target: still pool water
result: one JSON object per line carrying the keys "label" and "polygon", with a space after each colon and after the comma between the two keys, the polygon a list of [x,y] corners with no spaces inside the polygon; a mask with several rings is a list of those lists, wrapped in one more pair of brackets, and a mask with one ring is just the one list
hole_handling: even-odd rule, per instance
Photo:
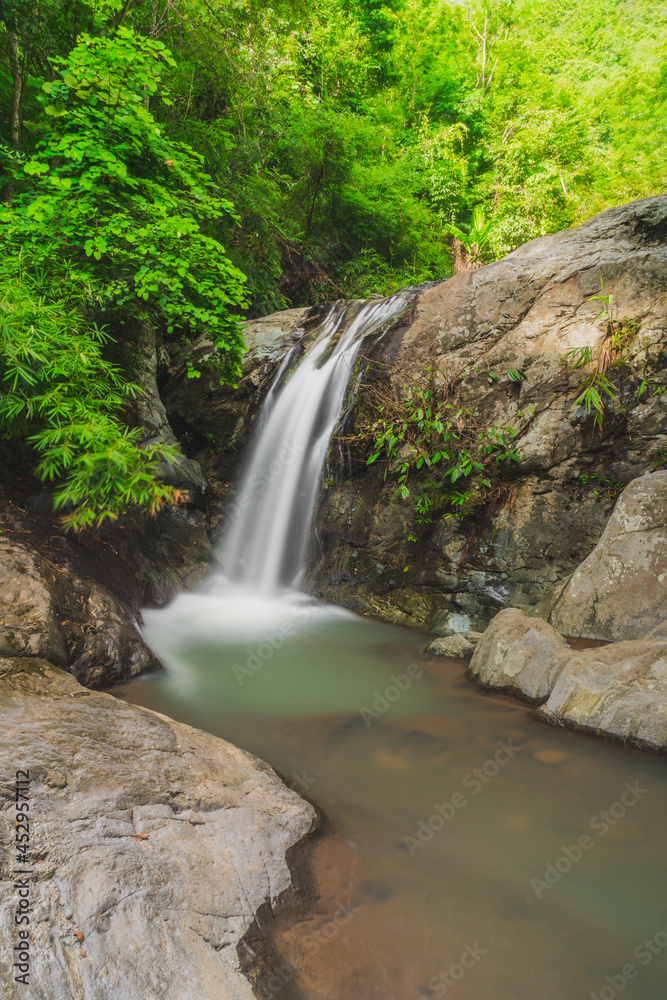
{"label": "still pool water", "polygon": [[213,583],[206,593],[181,596],[166,609],[146,612],[145,637],[168,667],[163,673],[125,685],[120,696],[222,737],[264,759],[321,808],[332,830],[313,846],[311,861],[317,896],[307,913],[283,920],[273,934],[278,961],[267,995],[319,1000],[423,1000],[445,996],[465,1000],[663,1000],[667,995],[667,776],[663,759],[536,722],[519,701],[482,692],[466,680],[462,662],[424,656],[425,637],[295,595],[263,600]]}

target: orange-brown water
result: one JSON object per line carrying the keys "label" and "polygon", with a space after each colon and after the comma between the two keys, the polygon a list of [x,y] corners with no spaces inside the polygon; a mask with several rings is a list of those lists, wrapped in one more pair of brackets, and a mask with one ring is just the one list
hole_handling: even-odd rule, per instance
{"label": "orange-brown water", "polygon": [[[584,1000],[661,1000],[667,995],[667,939],[666,774],[663,759],[534,721],[527,706],[506,697],[482,692],[466,680],[462,662],[423,657],[424,636],[343,613],[309,615],[282,644],[269,626],[265,638],[235,632],[233,621],[206,628],[166,611],[149,615],[147,636],[169,666],[165,673],[124,686],[120,696],[219,735],[270,762],[296,790],[303,790],[328,816],[333,832],[315,841],[310,858],[316,893],[308,912],[283,918],[274,930],[275,968],[264,984],[269,996],[324,1000],[424,1000],[444,996],[462,1000]],[[246,664],[262,643],[261,666],[252,670]],[[633,966],[635,976],[625,976],[622,967]]]}

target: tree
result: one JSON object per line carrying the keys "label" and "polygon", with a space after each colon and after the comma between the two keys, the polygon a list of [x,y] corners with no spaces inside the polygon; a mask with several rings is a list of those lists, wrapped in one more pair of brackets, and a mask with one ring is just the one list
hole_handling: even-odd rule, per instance
{"label": "tree", "polygon": [[[2,378],[12,389],[0,402],[0,417],[16,420],[23,414],[33,423],[31,441],[43,458],[37,470],[42,477],[66,479],[57,494],[57,503],[77,505],[68,522],[74,526],[117,514],[127,502],[160,503],[170,495],[157,482],[152,492],[146,482],[159,456],[138,452],[138,441],[118,420],[122,400],[115,369],[104,362],[98,346],[109,336],[98,332],[106,325],[129,341],[146,322],[161,330],[164,338],[175,343],[205,333],[214,345],[210,359],[232,383],[239,374],[243,342],[237,314],[245,305],[244,277],[230,262],[213,232],[219,219],[234,212],[231,203],[220,197],[202,168],[201,159],[186,145],[168,140],[145,105],[146,94],[168,103],[160,78],[163,68],[174,64],[168,50],[158,41],[138,37],[122,26],[113,36],[97,38],[85,35],[60,66],[59,79],[44,84],[44,109],[54,126],[31,157],[23,159],[14,173],[14,202],[0,213],[2,274],[8,289],[28,285],[36,315],[47,316],[53,334],[61,318],[77,315],[74,366],[66,376],[75,387],[82,378],[79,418],[75,423],[61,405],[43,405],[35,400],[52,358],[45,324],[37,320],[29,325],[34,334],[22,356],[19,376],[11,358],[18,334],[16,324],[5,338],[0,358]],[[112,416],[105,426],[109,463],[119,463],[103,489],[102,458],[89,473],[86,412],[94,423],[103,412]],[[91,396],[84,388],[92,363],[97,389]],[[133,479],[135,466],[142,471],[138,480]]]}

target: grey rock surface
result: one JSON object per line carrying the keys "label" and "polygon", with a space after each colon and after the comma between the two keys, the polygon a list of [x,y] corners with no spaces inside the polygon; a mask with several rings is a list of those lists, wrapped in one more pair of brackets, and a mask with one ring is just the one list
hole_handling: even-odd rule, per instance
{"label": "grey rock surface", "polygon": [[599,542],[555,596],[548,618],[556,628],[571,635],[617,640],[642,638],[653,628],[660,625],[667,616],[667,472],[659,471],[636,479],[627,486],[621,495]]}
{"label": "grey rock surface", "polygon": [[510,692],[538,704],[536,715],[545,721],[591,732],[645,748],[662,751],[667,749],[667,639],[663,638],[664,628],[659,627],[644,640],[621,641],[577,651],[546,621],[528,616],[518,609],[504,609],[493,619],[476,648],[468,671],[471,678],[484,687]]}
{"label": "grey rock surface", "polygon": [[588,649],[574,654],[559,675],[545,704],[538,709],[538,716],[546,720],[593,732],[651,749],[663,751],[667,749],[667,641],[634,640],[614,643],[598,649]]}
{"label": "grey rock surface", "polygon": [[573,653],[565,638],[546,622],[537,618],[531,618],[519,609],[505,609],[497,614],[475,647],[469,670],[469,676],[483,686],[510,692],[535,702],[544,701],[551,692],[557,678]]}
{"label": "grey rock surface", "polygon": [[[184,366],[169,380],[166,393],[166,410],[170,418],[178,420],[202,439],[196,458],[219,493],[230,476],[242,448],[248,441],[262,402],[282,363],[290,364],[299,357],[311,326],[310,317],[319,317],[319,309],[296,308],[287,310],[243,323],[243,333],[247,349],[242,362],[242,376],[237,386],[220,385],[220,372],[214,367],[203,367],[200,378],[190,379]],[[211,351],[210,342],[201,337],[193,346],[192,354],[200,362],[205,361]]]}
{"label": "grey rock surface", "polygon": [[[11,1000],[252,1000],[250,983],[240,972],[236,948],[262,903],[274,901],[291,883],[285,852],[309,832],[314,823],[314,809],[286,787],[266,764],[214,737],[148,711],[82,688],[73,678],[39,658],[0,659],[0,717],[2,772],[0,791],[0,841],[2,848],[0,895],[0,998]],[[11,957],[18,936],[14,916],[19,896],[15,887],[15,771],[30,771],[31,877],[30,986],[15,983]]]}
{"label": "grey rock surface", "polygon": [[39,514],[0,497],[0,656],[40,656],[74,674],[86,686],[97,687],[160,668],[158,660],[145,643],[140,632],[140,608],[146,605],[162,605],[177,592],[200,583],[208,569],[213,554],[203,514],[183,508],[161,511],[155,519],[135,513],[93,532],[64,533],[52,513]]}

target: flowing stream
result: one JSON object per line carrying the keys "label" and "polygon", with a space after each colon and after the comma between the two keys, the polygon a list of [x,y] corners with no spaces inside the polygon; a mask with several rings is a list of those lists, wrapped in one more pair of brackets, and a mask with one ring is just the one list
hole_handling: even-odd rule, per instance
{"label": "flowing stream", "polygon": [[306,913],[285,916],[271,931],[277,961],[264,987],[266,996],[310,1000],[422,1000],[448,995],[458,1000],[614,1000],[663,1000],[667,978],[667,903],[664,843],[667,805],[665,767],[659,758],[536,722],[520,702],[482,692],[467,682],[461,662],[424,656],[425,635],[363,618],[313,599],[298,590],[309,559],[312,516],[325,457],[363,337],[377,333],[407,305],[399,296],[362,305],[335,305],[301,363],[285,379],[286,363],[265,402],[246,472],[221,549],[222,570],[199,593],[180,595],[167,609],[145,612],[145,636],[168,668],[161,674],[124,686],[121,696],[226,738],[272,764],[296,790],[306,793],[326,814],[331,829],[312,846],[310,859],[315,897]]}
{"label": "flowing stream", "polygon": [[221,560],[225,575],[236,584],[251,586],[255,593],[273,594],[282,587],[298,588],[306,570],[313,513],[322,468],[359,348],[365,337],[379,330],[407,306],[405,294],[399,293],[389,298],[362,303],[336,303],[322,325],[312,346],[286,383],[281,382],[283,364],[262,407],[248,469],[240,488],[222,545]]}

